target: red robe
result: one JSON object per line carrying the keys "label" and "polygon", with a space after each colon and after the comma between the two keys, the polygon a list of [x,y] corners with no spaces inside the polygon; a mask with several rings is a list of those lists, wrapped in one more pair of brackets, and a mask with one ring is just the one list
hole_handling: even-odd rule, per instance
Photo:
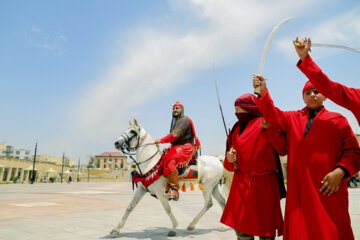
{"label": "red robe", "polygon": [[307,135],[304,137],[305,130],[309,115],[307,107],[301,110],[284,112],[275,107],[267,90],[262,98],[258,99],[256,104],[267,121],[286,132],[288,160],[287,171],[287,197],[285,210],[284,231],[284,240],[314,239],[319,240],[349,240],[354,239],[348,209],[348,195],[346,178],[341,182],[340,189],[330,196],[324,195],[319,191],[322,179],[339,165],[347,169],[351,176],[357,172],[356,159],[360,157],[360,150],[356,138],[347,121],[341,114],[330,112],[323,108],[316,116]]}
{"label": "red robe", "polygon": [[[237,170],[225,157],[224,166],[228,171],[234,172],[234,177],[227,202],[221,218],[221,222],[230,227],[236,230],[250,235],[267,237],[272,236],[276,236],[276,229],[278,229],[278,235],[282,235],[282,217],[280,205],[280,200],[278,180],[276,172],[277,167],[274,147],[266,141],[265,133],[281,138],[280,133],[276,130],[272,132],[271,128],[265,131],[260,124],[260,117],[257,117],[248,123],[243,133],[239,136],[240,125],[237,124],[229,136],[232,147],[236,149],[237,153]],[[285,137],[282,142],[277,142],[278,145],[285,144]]]}
{"label": "red robe", "polygon": [[306,75],[315,88],[325,96],[331,100],[335,103],[351,111],[355,116],[360,126],[360,89],[349,88],[341,84],[331,81],[326,74],[324,74],[320,68],[314,62],[308,54],[302,63],[300,60],[297,65],[300,70]]}

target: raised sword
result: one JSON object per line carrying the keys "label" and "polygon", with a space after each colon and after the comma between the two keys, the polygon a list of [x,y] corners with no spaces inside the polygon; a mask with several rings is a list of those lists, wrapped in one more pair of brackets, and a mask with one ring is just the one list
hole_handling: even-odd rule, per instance
{"label": "raised sword", "polygon": [[[293,17],[290,17],[283,20],[275,26],[270,34],[267,39],[264,46],[260,60],[259,66],[258,69],[257,74],[251,74],[254,76],[258,75],[262,75],[267,54],[270,47],[272,41],[274,37],[278,31],[284,24],[293,19]],[[259,94],[259,86],[255,88],[254,92],[255,94]]]}

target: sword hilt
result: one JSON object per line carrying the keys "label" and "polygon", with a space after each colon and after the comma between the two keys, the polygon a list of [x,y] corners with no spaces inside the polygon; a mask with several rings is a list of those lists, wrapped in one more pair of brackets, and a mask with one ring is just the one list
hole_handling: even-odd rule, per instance
{"label": "sword hilt", "polygon": [[[260,85],[259,85],[255,87],[254,90],[254,94],[259,95],[260,95]],[[262,75],[260,74],[250,74],[254,77],[255,77],[259,75]],[[265,77],[264,80],[267,80]]]}
{"label": "sword hilt", "polygon": [[[299,48],[303,48],[308,45],[306,44],[308,43],[304,44],[303,44],[295,40],[293,42],[294,46]],[[311,49],[309,49],[309,52],[311,52]]]}

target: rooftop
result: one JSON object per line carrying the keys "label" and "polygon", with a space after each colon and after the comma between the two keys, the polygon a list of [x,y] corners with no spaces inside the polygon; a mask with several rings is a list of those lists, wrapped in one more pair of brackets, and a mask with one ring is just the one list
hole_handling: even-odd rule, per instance
{"label": "rooftop", "polygon": [[95,156],[97,157],[120,157],[125,156],[120,152],[103,152],[102,154],[98,155]]}

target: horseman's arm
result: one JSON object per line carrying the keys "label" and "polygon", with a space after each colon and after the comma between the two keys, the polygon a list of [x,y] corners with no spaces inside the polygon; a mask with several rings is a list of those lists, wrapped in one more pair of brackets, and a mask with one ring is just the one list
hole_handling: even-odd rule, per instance
{"label": "horseman's arm", "polygon": [[164,137],[155,141],[156,144],[161,143],[170,143],[176,140],[184,134],[184,129],[186,129],[190,124],[190,123],[189,119],[184,117],[178,121],[180,121],[179,123],[173,131]]}
{"label": "horseman's arm", "polygon": [[175,137],[173,133],[170,133],[164,137],[160,139],[158,139],[154,142],[157,144],[162,143],[170,143],[178,139],[179,137],[180,136]]}
{"label": "horseman's arm", "polygon": [[194,145],[197,149],[196,151],[201,149],[201,145],[199,140],[197,136],[196,135],[195,128],[192,120],[190,120],[192,119],[188,117],[192,130],[194,138]]}

